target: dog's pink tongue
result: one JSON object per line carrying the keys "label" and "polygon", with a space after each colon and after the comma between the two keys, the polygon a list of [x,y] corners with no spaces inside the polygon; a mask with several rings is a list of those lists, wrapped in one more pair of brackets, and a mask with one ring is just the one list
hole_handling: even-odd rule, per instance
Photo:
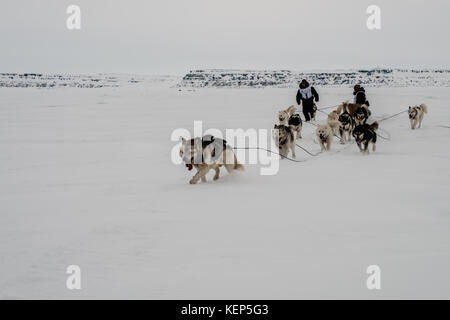
{"label": "dog's pink tongue", "polygon": [[186,164],[186,168],[187,167],[189,171],[193,169],[193,165],[191,164]]}

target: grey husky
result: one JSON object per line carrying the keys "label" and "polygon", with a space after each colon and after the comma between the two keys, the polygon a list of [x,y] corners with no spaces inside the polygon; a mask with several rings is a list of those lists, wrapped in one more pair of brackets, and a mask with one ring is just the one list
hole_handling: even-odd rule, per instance
{"label": "grey husky", "polygon": [[188,140],[181,138],[180,156],[185,163],[189,171],[195,167],[198,171],[189,182],[191,184],[195,184],[200,180],[206,183],[206,174],[211,170],[215,170],[214,180],[219,179],[220,173],[220,167],[224,165],[228,172],[235,170],[242,170],[244,169],[243,165],[238,163],[236,156],[230,146],[228,146],[226,141],[215,137],[211,135],[207,135],[201,138],[195,138]]}
{"label": "grey husky", "polygon": [[279,154],[281,155],[281,159],[287,158],[290,150],[294,159],[296,158],[295,149],[296,144],[295,141],[295,136],[294,132],[290,127],[283,125],[275,125],[272,134],[275,144],[279,150]]}

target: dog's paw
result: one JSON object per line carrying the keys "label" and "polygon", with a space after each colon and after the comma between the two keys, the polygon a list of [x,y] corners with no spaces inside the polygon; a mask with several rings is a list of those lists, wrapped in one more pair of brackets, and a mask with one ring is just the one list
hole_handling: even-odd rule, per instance
{"label": "dog's paw", "polygon": [[195,184],[198,182],[194,179],[192,179],[188,182],[191,184]]}

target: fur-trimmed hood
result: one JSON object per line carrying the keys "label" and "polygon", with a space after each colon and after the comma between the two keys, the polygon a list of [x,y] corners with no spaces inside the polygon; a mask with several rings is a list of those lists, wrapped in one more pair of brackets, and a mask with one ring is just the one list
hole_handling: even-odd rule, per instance
{"label": "fur-trimmed hood", "polygon": [[310,86],[309,82],[305,79],[303,79],[299,85],[299,88],[302,89],[308,88]]}

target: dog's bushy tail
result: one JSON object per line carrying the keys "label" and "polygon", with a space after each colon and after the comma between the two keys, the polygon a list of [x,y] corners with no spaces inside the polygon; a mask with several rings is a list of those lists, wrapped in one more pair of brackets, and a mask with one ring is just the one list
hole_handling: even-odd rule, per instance
{"label": "dog's bushy tail", "polygon": [[379,123],[376,121],[369,126],[375,131],[379,128]]}
{"label": "dog's bushy tail", "polygon": [[420,106],[423,111],[423,112],[427,114],[428,112],[428,108],[426,104],[421,104]]}
{"label": "dog's bushy tail", "polygon": [[244,171],[244,166],[242,164],[238,163],[238,161],[236,155],[234,155],[234,165],[233,169],[236,170]]}
{"label": "dog's bushy tail", "polygon": [[328,125],[333,128],[334,127],[339,127],[341,123],[339,120],[334,120],[334,119],[332,120],[327,120]]}
{"label": "dog's bushy tail", "polygon": [[328,120],[327,123],[332,130],[333,134],[336,135],[338,134],[341,123],[339,120]]}
{"label": "dog's bushy tail", "polygon": [[290,105],[292,106],[288,106],[290,107],[286,110],[289,115],[290,116],[291,116],[295,113],[296,109],[297,108],[293,105]]}

